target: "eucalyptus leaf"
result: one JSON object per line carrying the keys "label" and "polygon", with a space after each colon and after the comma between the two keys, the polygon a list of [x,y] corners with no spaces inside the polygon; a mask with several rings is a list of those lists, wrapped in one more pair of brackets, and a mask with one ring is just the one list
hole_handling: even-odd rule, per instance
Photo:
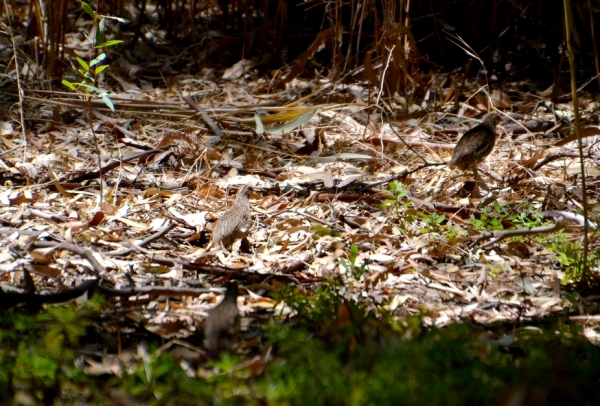
{"label": "eucalyptus leaf", "polygon": [[91,7],[87,3],[83,2],[82,3],[82,9],[95,20],[96,20],[97,17],[96,14]]}
{"label": "eucalyptus leaf", "polygon": [[269,134],[274,135],[282,135],[286,134],[307,123],[311,119],[314,114],[318,113],[324,109],[321,107],[315,107],[304,112],[300,114],[295,118],[280,126],[275,127],[268,131]]}
{"label": "eucalyptus leaf", "polygon": [[106,93],[102,95],[102,99],[107,107],[109,107],[113,113],[115,111],[113,102],[112,101]]}
{"label": "eucalyptus leaf", "polygon": [[113,46],[123,43],[125,42],[122,40],[110,40],[96,46],[96,48],[101,48]]}
{"label": "eucalyptus leaf", "polygon": [[254,117],[256,125],[256,132],[259,136],[260,135],[264,134],[264,126],[258,114],[255,114]]}
{"label": "eucalyptus leaf", "polygon": [[81,57],[76,57],[76,59],[82,68],[87,72],[89,72],[90,68],[87,62],[80,58]]}
{"label": "eucalyptus leaf", "polygon": [[74,91],[76,91],[76,87],[70,82],[65,79],[63,79],[61,83],[70,89]]}

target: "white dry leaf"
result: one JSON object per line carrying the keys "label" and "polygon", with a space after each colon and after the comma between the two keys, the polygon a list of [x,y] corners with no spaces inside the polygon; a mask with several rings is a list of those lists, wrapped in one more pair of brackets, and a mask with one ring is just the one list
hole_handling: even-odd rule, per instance
{"label": "white dry leaf", "polygon": [[110,220],[116,220],[121,222],[131,227],[141,230],[148,230],[150,229],[150,225],[143,223],[138,222],[128,219],[118,217],[120,218],[113,218]]}
{"label": "white dry leaf", "polygon": [[265,298],[261,298],[259,299],[251,300],[246,306],[253,309],[270,309],[274,308],[274,307],[277,302],[272,300],[273,299]]}
{"label": "white dry leaf", "polygon": [[181,199],[182,195],[179,193],[175,193],[168,198],[163,204],[164,207],[170,207],[174,205]]}
{"label": "white dry leaf", "polygon": [[592,342],[593,344],[598,345],[600,344],[600,334],[597,330],[596,332],[597,326],[592,326],[594,327],[588,327],[584,329],[583,334],[586,338]]}
{"label": "white dry leaf", "polygon": [[0,272],[6,272],[6,273],[21,269],[24,263],[28,263],[24,260],[14,260],[16,261],[12,261],[2,264],[0,264]]}
{"label": "white dry leaf", "polygon": [[12,261],[14,258],[12,255],[7,252],[1,252],[0,255],[0,263],[3,263],[8,261]]}
{"label": "white dry leaf", "polygon": [[17,168],[25,170],[30,177],[36,177],[38,176],[38,172],[36,167],[32,164],[27,162],[19,162],[14,166]]}
{"label": "white dry leaf", "polygon": [[289,236],[289,241],[292,242],[299,242],[305,240],[308,234],[308,232],[304,230],[300,230],[300,231],[290,233]]}
{"label": "white dry leaf", "polygon": [[396,257],[388,255],[380,254],[374,254],[369,256],[368,255],[369,260],[381,263],[382,264],[388,264],[392,263],[396,261]]}
{"label": "white dry leaf", "polygon": [[275,316],[288,317],[295,315],[295,314],[291,308],[284,302],[279,302],[274,308],[274,314]]}
{"label": "white dry leaf", "polygon": [[227,80],[231,80],[240,78],[247,70],[251,69],[256,66],[256,62],[251,60],[246,59],[242,59],[236,63],[228,68],[226,68],[222,76],[222,79]]}
{"label": "white dry leaf", "polygon": [[167,221],[166,218],[162,217],[161,218],[157,218],[153,219],[150,223],[150,227],[151,231],[156,231],[160,229]]}
{"label": "white dry leaf", "polygon": [[2,121],[4,122],[0,122],[0,135],[8,135],[13,134],[14,130],[14,129],[11,123],[10,122],[6,122]]}
{"label": "white dry leaf", "polygon": [[183,278],[183,271],[180,267],[179,269],[175,268],[168,272],[163,274],[159,274],[155,275],[156,277],[165,279],[169,279],[173,278],[175,279],[179,279]]}
{"label": "white dry leaf", "polygon": [[[366,267],[367,270],[371,272],[383,273],[387,271],[389,269],[385,266],[376,264],[368,264]],[[363,262],[361,260],[359,265],[358,260],[355,265],[358,269],[362,266]]]}
{"label": "white dry leaf", "polygon": [[4,205],[5,206],[10,206],[11,204],[9,196],[10,195],[10,191],[3,192],[5,193],[0,194],[0,204]]}
{"label": "white dry leaf", "polygon": [[125,202],[127,203],[121,205],[117,208],[116,212],[113,217],[115,218],[122,217],[127,215],[129,211],[129,201]]}
{"label": "white dry leaf", "polygon": [[48,167],[54,167],[63,162],[63,159],[58,158],[55,154],[43,154],[41,155],[36,155],[33,160],[32,163],[43,166]]}
{"label": "white dry leaf", "polygon": [[184,215],[179,213],[174,207],[169,209],[169,213],[175,217],[186,222],[186,224],[192,227],[200,227],[200,230],[203,230],[206,224],[206,217],[208,213],[207,211],[200,212],[196,213],[192,213]]}
{"label": "white dry leaf", "polygon": [[264,188],[270,186],[267,182],[252,176],[246,176],[236,175],[223,179],[219,180],[217,183],[218,187],[222,189],[226,189],[232,186],[248,185],[252,186],[256,188]]}

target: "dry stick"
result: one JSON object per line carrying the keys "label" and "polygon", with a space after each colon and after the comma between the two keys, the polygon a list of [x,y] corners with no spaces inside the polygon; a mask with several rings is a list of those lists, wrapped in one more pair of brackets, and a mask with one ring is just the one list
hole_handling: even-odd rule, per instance
{"label": "dry stick", "polygon": [[313,255],[311,251],[306,251],[302,254],[298,255],[287,262],[277,266],[277,271],[284,273],[284,274],[289,273],[296,271],[305,266],[313,260]]}
{"label": "dry stick", "polygon": [[98,178],[101,174],[121,166],[123,163],[132,161],[141,158],[154,154],[163,153],[164,151],[160,149],[156,149],[147,151],[122,160],[116,161],[106,165],[101,169],[97,171],[89,172],[85,174],[69,180],[65,183],[78,183],[85,180],[90,180]]}
{"label": "dry stick", "polygon": [[[177,225],[171,224],[161,230],[136,244],[132,243],[133,245],[143,247],[159,239],[165,235],[170,231]],[[130,248],[125,250],[112,252],[107,252],[103,254],[106,256],[127,256],[137,250],[133,249],[135,248]]]}
{"label": "dry stick", "polygon": [[200,265],[187,261],[155,255],[153,252],[134,245],[133,248],[137,251],[151,256],[151,261],[163,265],[168,265],[170,266],[179,265],[186,269],[209,274],[216,275],[228,275],[234,272],[238,277],[242,276],[245,278],[252,275],[262,275],[255,272],[247,271],[246,268],[227,268],[219,266]]}
{"label": "dry stick", "polygon": [[62,236],[44,231],[21,230],[13,228],[0,228],[0,235],[10,235],[16,233],[22,235],[34,237],[38,237],[46,233],[49,237],[54,239],[58,241],[63,241],[64,239]]}
{"label": "dry stick", "polygon": [[188,105],[199,113],[204,121],[221,140],[223,138],[223,134],[220,129],[203,108],[197,103],[193,99],[190,95],[185,95],[187,96],[183,96],[183,99]]}
{"label": "dry stick", "polygon": [[465,67],[460,85],[461,86],[457,87],[457,92],[455,100],[454,113],[458,113],[460,105],[460,97],[463,91],[466,79],[472,63],[472,59],[470,57]]}
{"label": "dry stick", "polygon": [[48,241],[36,241],[29,246],[32,248],[52,248],[56,250],[63,249],[72,252],[85,258],[89,262],[93,269],[93,273],[97,276],[106,277],[109,275],[108,274],[104,267],[98,262],[91,251],[80,247],[74,244],[66,242],[57,243]]}
{"label": "dry stick", "polygon": [[125,289],[117,289],[99,285],[96,289],[107,296],[125,296],[144,295],[159,296],[159,295],[172,297],[183,296],[198,296],[205,293],[210,293],[212,289],[172,287],[145,287]]}
{"label": "dry stick", "polygon": [[23,157],[24,161],[27,150],[27,142],[25,126],[23,107],[23,98],[21,85],[20,78],[20,70],[18,60],[18,54],[14,38],[12,24],[10,16],[10,12],[5,0],[4,1],[4,9],[7,10],[8,21],[10,30],[10,34],[14,56],[16,74],[17,86],[19,101],[19,109],[21,122],[21,126],[24,146]]}
{"label": "dry stick", "polygon": [[[134,246],[136,250],[152,256],[152,261],[163,265],[180,265],[186,269],[216,275],[227,275],[231,273],[235,273],[245,276],[263,275],[253,272],[246,271],[240,272],[240,268],[230,269],[216,266],[200,265],[185,261],[153,255],[153,253],[138,247]],[[65,249],[85,257],[92,266],[96,274],[98,274],[104,277],[108,275],[106,271],[96,260],[93,256],[92,252],[84,249],[73,244],[63,242],[58,244],[53,242],[41,241],[36,241],[30,245],[34,248],[46,248]]]}
{"label": "dry stick", "polygon": [[490,246],[505,238],[519,236],[543,234],[557,231],[565,227],[565,222],[564,217],[560,216],[557,220],[555,224],[549,226],[525,229],[507,230],[499,230],[481,234],[473,237],[474,239],[472,245],[486,239],[493,238],[493,240],[489,241],[481,246],[482,249]]}
{"label": "dry stick", "polygon": [[590,0],[587,0],[586,4],[589,13],[590,23],[591,35],[594,52],[594,58],[596,71],[597,75],[596,76],[598,80],[598,84],[600,85],[600,64],[598,56],[598,50],[595,37],[594,18]]}
{"label": "dry stick", "polygon": [[426,163],[412,170],[406,170],[399,174],[382,181],[367,185],[357,191],[361,192],[366,189],[374,187],[400,179],[403,179],[412,174],[418,171],[427,167],[448,165],[445,163]]}
{"label": "dry stick", "polygon": [[[542,212],[542,215],[546,217],[552,217],[557,219],[562,216],[567,220],[575,222],[583,227],[585,220],[582,215],[561,210],[548,210]],[[593,224],[588,222],[589,226],[592,230],[596,230],[598,228]]]}
{"label": "dry stick", "polygon": [[94,279],[92,280],[88,280],[75,287],[59,293],[42,295],[30,293],[16,294],[8,294],[0,293],[0,308],[9,308],[21,303],[26,303],[29,305],[38,305],[52,303],[61,303],[76,298],[80,296],[89,290],[93,289],[99,284],[99,279]]}
{"label": "dry stick", "polygon": [[[557,153],[548,155],[542,160],[535,164],[531,170],[536,171],[547,164],[556,160],[563,158],[574,158],[579,157],[579,153],[571,151],[562,151]],[[526,173],[521,174],[510,177],[505,178],[505,183],[510,183],[517,182],[525,178]],[[591,158],[589,152],[586,152],[583,158]]]}
{"label": "dry stick", "polygon": [[391,126],[390,127],[399,140],[410,150],[419,158],[426,164],[428,163],[426,159],[420,155],[417,151],[402,138],[394,128],[395,127]]}
{"label": "dry stick", "polygon": [[582,199],[583,209],[583,214],[585,223],[583,227],[583,254],[582,279],[587,283],[591,278],[588,266],[588,231],[589,227],[588,222],[588,204],[586,178],[580,122],[579,110],[575,72],[574,50],[572,47],[571,31],[573,27],[573,20],[571,6],[569,0],[563,0],[565,15],[565,21],[566,39],[570,71],[571,83],[572,101],[575,119],[575,130],[577,135],[581,174]]}

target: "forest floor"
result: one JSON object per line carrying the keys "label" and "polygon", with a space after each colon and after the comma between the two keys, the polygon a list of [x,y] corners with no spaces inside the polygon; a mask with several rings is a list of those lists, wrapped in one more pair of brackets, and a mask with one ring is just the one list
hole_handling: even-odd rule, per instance
{"label": "forest floor", "polygon": [[[202,402],[297,404],[317,403],[364,404],[379,392],[381,405],[404,399],[406,404],[492,402],[502,399],[549,399],[554,392],[533,379],[519,385],[514,365],[509,379],[490,383],[495,355],[509,365],[524,336],[540,330],[553,336],[542,347],[550,369],[561,370],[552,354],[568,338],[587,351],[589,364],[597,355],[598,326],[597,289],[576,290],[582,276],[583,208],[580,164],[571,103],[539,103],[542,94],[515,82],[483,98],[479,82],[468,80],[460,103],[455,103],[451,75],[419,91],[424,96],[411,100],[374,93],[361,76],[340,84],[294,79],[283,92],[274,90],[270,79],[240,68],[174,76],[167,84],[148,74],[127,80],[122,61],[110,69],[112,111],[102,98],[87,102],[78,92],[36,90],[36,84],[23,81],[24,124],[16,102],[6,104],[0,130],[0,289],[22,294],[3,325],[24,333],[15,313],[37,313],[41,304],[71,300],[69,307],[52,306],[22,323],[41,326],[49,352],[55,351],[49,332],[74,342],[69,358],[54,360],[57,369],[66,359],[82,371],[81,380],[100,376],[107,392],[84,395],[126,404],[134,397],[143,402],[193,404],[181,382],[200,382]],[[445,166],[459,137],[493,107],[502,115],[494,151],[481,166],[481,197],[473,197],[473,176]],[[580,98],[588,204],[590,211],[589,272],[599,273],[597,227],[599,162],[597,101],[585,94]],[[203,330],[207,315],[223,297],[223,284],[237,281],[241,329],[234,346],[219,358],[205,350]],[[432,375],[448,373],[467,358],[479,364],[462,377],[438,382],[453,389],[419,393],[431,381],[415,382],[401,393],[385,393],[386,379],[376,369],[400,368],[418,355],[432,363]],[[18,354],[1,353],[14,368],[4,382],[19,402],[35,404],[75,390],[56,378],[41,378]],[[246,239],[229,250],[211,244],[211,230],[216,220],[229,209],[241,185],[251,185],[252,224]],[[487,395],[459,395],[467,376],[479,380]],[[294,386],[294,379],[311,381],[316,373],[333,381]],[[281,364],[305,366],[295,379]],[[357,358],[369,356],[382,362],[362,368]],[[420,350],[401,344],[420,336]],[[570,386],[558,395],[570,400],[577,386]],[[1,337],[4,346],[21,340],[8,334]],[[435,334],[450,335],[446,349]],[[342,394],[349,381],[361,388]],[[87,291],[100,293],[104,299],[88,299]],[[72,332],[80,317],[83,331]],[[353,371],[338,372],[353,362]]]}

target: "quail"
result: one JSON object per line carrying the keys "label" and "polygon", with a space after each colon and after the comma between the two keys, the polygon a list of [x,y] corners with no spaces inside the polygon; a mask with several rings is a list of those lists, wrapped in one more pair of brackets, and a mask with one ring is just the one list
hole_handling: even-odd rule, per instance
{"label": "quail", "polygon": [[251,209],[249,201],[249,197],[252,191],[252,187],[248,185],[244,185],[240,189],[232,207],[218,219],[213,228],[213,247],[221,242],[224,247],[229,248],[236,240],[245,238],[248,233],[252,222],[251,215]]}
{"label": "quail", "polygon": [[226,284],[226,289],[224,297],[218,305],[210,311],[205,323],[205,328],[204,332],[205,338],[205,345],[208,351],[212,353],[217,353],[221,350],[226,350],[231,348],[239,331],[240,325],[240,317],[237,305],[238,288],[236,282]]}
{"label": "quail", "polygon": [[[475,176],[476,183],[478,178],[477,167],[492,151],[495,145],[496,135],[496,126],[501,120],[500,115],[496,113],[490,113],[483,117],[482,123],[466,132],[460,139],[456,145],[451,159],[448,165],[451,168],[457,168],[464,171],[472,170]],[[473,193],[477,194],[477,188]]]}

